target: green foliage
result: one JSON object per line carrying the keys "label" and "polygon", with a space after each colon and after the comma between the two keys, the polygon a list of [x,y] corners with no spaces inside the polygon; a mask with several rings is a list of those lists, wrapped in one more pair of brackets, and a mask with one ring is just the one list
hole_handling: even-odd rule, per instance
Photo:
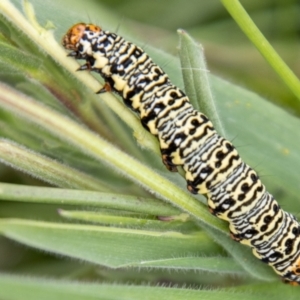
{"label": "green foliage", "polygon": [[[1,164],[0,205],[0,287],[0,298],[19,299],[118,299],[122,293],[122,299],[221,299],[261,299],[274,298],[274,295],[288,295],[293,288],[269,282],[278,279],[270,269],[253,257],[249,248],[237,244],[229,238],[227,224],[215,218],[208,213],[203,197],[193,197],[185,190],[185,181],[177,174],[170,174],[162,165],[156,140],[142,128],[138,119],[114,94],[94,95],[103,82],[98,76],[84,72],[75,72],[79,65],[60,47],[61,37],[72,24],[82,21],[94,22],[113,31],[120,22],[118,13],[111,11],[100,1],[24,1],[23,9],[18,1],[2,0],[0,4],[0,29],[1,33],[0,52],[0,158]],[[259,169],[265,183],[286,210],[297,212],[299,208],[298,188],[300,161],[298,157],[300,134],[295,128],[299,127],[299,120],[255,94],[207,73],[202,49],[186,34],[180,35],[180,58],[184,76],[182,81],[179,62],[176,57],[146,45],[146,51],[170,76],[173,82],[182,87],[183,83],[195,104],[207,107],[207,113],[229,139],[235,138],[234,143],[247,163]],[[216,1],[191,1],[188,11],[191,23],[196,22],[196,16],[212,20],[225,9]],[[181,22],[177,19],[176,26],[185,27],[190,26],[178,2],[163,1],[161,10],[168,9],[169,28],[173,28],[176,16],[180,15]],[[133,6],[138,11],[140,1],[108,1],[106,5],[118,4],[119,14],[134,13]],[[133,41],[139,26],[127,20],[120,25],[119,33]],[[134,41],[140,45],[149,44],[148,35],[160,39],[160,30],[144,26],[147,39]],[[268,4],[260,1],[256,9],[268,10]],[[300,297],[295,289],[290,299]],[[218,292],[205,287],[219,287]],[[204,84],[199,90],[199,77]],[[210,107],[212,97],[216,103]],[[171,38],[173,49],[176,42]],[[170,288],[176,285],[182,288]],[[184,288],[191,285],[193,289]]]}

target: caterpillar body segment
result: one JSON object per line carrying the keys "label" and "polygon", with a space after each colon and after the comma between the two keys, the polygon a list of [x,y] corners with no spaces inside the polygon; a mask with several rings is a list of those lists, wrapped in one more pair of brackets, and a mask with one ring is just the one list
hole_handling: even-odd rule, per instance
{"label": "caterpillar body segment", "polygon": [[160,145],[163,162],[170,171],[177,171],[176,166],[181,166],[185,172],[188,190],[193,193],[200,193],[206,195],[210,212],[219,218],[228,221],[232,239],[241,243],[250,246],[255,256],[272,267],[285,281],[295,285],[300,285],[300,225],[294,216],[282,210],[276,200],[267,191],[255,171],[249,166],[243,162],[234,146],[230,142],[218,135],[209,119],[204,115],[193,108],[187,96],[177,87],[171,83],[167,75],[160,67],[156,65],[142,49],[111,32],[102,30],[98,25],[79,23],[69,29],[62,41],[64,47],[72,52],[68,55],[78,59],[83,59],[87,61],[80,69],[88,69],[99,73],[105,80],[105,86],[98,92],[113,91],[119,94],[127,105],[139,115],[143,126],[157,137]]}

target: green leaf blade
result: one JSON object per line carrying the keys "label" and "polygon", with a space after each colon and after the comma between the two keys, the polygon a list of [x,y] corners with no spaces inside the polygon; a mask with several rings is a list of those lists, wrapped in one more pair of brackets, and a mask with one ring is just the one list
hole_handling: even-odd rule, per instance
{"label": "green leaf blade", "polygon": [[51,252],[114,268],[129,266],[138,266],[147,262],[147,261],[162,260],[172,257],[182,257],[191,252],[195,257],[199,252],[203,255],[214,254],[219,253],[219,249],[202,233],[195,235],[189,235],[176,232],[161,232],[141,230],[85,225],[63,224],[12,219],[2,219],[0,222],[0,231],[4,236],[32,247]]}

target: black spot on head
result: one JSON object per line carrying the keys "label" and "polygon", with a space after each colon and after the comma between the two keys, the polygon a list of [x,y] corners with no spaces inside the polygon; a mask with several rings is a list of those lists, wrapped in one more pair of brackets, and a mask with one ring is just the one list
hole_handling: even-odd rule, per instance
{"label": "black spot on head", "polygon": [[172,105],[176,102],[174,101],[176,100],[172,99],[168,101],[168,105]]}

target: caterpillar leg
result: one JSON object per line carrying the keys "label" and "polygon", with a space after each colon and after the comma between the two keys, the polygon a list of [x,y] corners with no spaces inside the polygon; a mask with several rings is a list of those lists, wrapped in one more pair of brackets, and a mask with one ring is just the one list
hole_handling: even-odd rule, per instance
{"label": "caterpillar leg", "polygon": [[188,191],[193,194],[198,194],[198,189],[193,186],[193,185],[188,183],[187,186]]}
{"label": "caterpillar leg", "polygon": [[80,55],[78,51],[73,51],[69,53],[68,52],[67,57],[74,57],[75,59],[79,57]]}
{"label": "caterpillar leg", "polygon": [[173,164],[170,160],[168,156],[169,155],[162,155],[162,161],[163,163],[169,171],[174,172],[178,172],[176,165]]}
{"label": "caterpillar leg", "polygon": [[283,277],[281,277],[281,279],[284,284],[288,284],[292,286],[299,286],[300,284],[299,283],[294,281],[290,281],[286,279]]}
{"label": "caterpillar leg", "polygon": [[231,231],[230,233],[230,238],[235,241],[238,242],[242,241],[241,240],[238,236],[239,235],[233,234]]}
{"label": "caterpillar leg", "polygon": [[170,146],[166,148],[161,144],[160,147],[162,159],[163,164],[164,164],[169,171],[173,172],[177,172],[177,165],[173,163],[172,155],[173,151],[173,150]]}
{"label": "caterpillar leg", "polygon": [[91,71],[92,69],[91,65],[87,60],[87,63],[80,66],[76,71],[82,71],[86,70]]}
{"label": "caterpillar leg", "polygon": [[101,89],[97,92],[95,93],[98,94],[104,93],[108,92],[111,92],[112,90],[112,88],[109,82],[106,81]]}

